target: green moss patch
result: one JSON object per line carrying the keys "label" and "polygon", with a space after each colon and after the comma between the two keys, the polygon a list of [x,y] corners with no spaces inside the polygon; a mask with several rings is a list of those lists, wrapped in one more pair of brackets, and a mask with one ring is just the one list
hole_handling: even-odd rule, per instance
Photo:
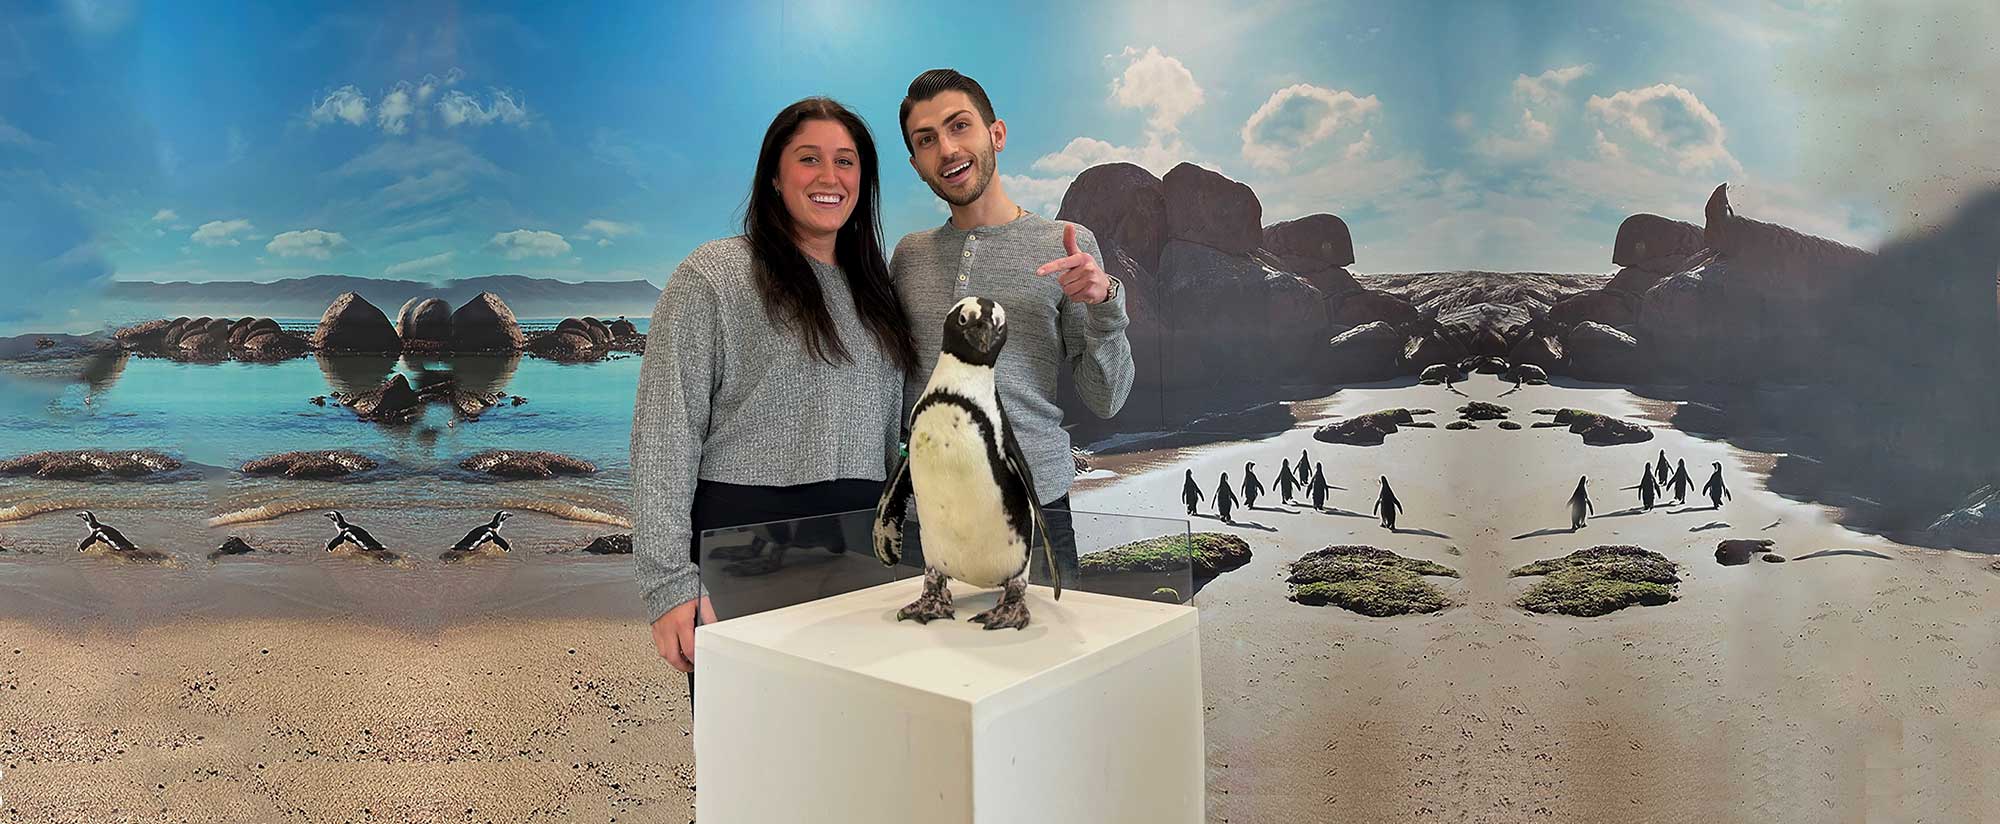
{"label": "green moss patch", "polygon": [[1661,605],[1676,599],[1675,587],[1679,582],[1675,564],[1658,553],[1628,545],[1600,545],[1577,551],[1561,558],[1541,560],[1515,569],[1511,574],[1518,576],[1546,576],[1519,599],[1518,605],[1533,612],[1588,616],[1603,615],[1632,605]]}
{"label": "green moss patch", "polygon": [[1355,545],[1333,545],[1307,554],[1289,565],[1290,573],[1287,582],[1294,588],[1289,600],[1312,606],[1336,606],[1374,617],[1438,612],[1454,604],[1422,575],[1457,577],[1456,571],[1429,561],[1409,558],[1375,547]]}

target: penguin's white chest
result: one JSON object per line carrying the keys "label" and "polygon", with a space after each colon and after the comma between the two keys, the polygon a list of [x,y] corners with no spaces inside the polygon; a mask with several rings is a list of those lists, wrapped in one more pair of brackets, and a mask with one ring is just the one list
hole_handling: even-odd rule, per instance
{"label": "penguin's white chest", "polygon": [[911,481],[915,493],[924,559],[950,577],[980,587],[997,587],[1021,570],[1026,557],[1026,544],[1008,522],[1001,492],[981,430],[964,408],[943,404],[930,406],[912,422],[909,450]]}

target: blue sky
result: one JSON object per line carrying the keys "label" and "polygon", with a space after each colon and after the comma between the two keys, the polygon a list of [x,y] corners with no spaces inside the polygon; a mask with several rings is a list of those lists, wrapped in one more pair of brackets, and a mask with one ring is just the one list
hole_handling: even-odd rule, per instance
{"label": "blue sky", "polygon": [[[810,93],[831,95],[857,109],[883,149],[884,226],[891,242],[945,217],[942,207],[902,161],[896,104],[911,77],[928,67],[955,66],[984,82],[1011,131],[1003,180],[1016,200],[1052,216],[1066,184],[1084,167],[1107,160],[1133,160],[1157,173],[1193,161],[1252,185],[1264,204],[1264,223],[1327,211],[1351,223],[1361,271],[1605,271],[1617,222],[1636,210],[1699,221],[1700,204],[1715,183],[1728,180],[1739,212],[1869,247],[1915,220],[1934,218],[1944,194],[1921,180],[1964,181],[1969,158],[1990,153],[1943,135],[1990,80],[1941,89],[1913,45],[1958,33],[1992,31],[1993,12],[1978,3],[1938,3],[1923,16],[1849,7],[1831,0],[1630,3],[1313,3],[1308,1],[964,4],[753,0],[726,4],[141,4],[113,0],[59,2],[0,11],[0,277],[24,300],[0,312],[0,323],[38,314],[52,323],[110,280],[269,279],[331,273],[440,279],[501,273],[660,282],[696,243],[732,232],[762,130],[777,109]],[[1959,34],[1956,49],[1930,59],[1992,64],[1991,47]],[[1850,56],[1878,51],[1892,89]]]}

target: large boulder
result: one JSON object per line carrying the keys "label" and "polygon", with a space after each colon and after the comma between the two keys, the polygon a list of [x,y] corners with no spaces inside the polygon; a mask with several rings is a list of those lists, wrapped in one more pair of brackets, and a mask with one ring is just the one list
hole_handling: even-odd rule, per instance
{"label": "large boulder", "polygon": [[1620,224],[1614,243],[1612,263],[1621,266],[1659,265],[1677,256],[1684,258],[1701,250],[1706,245],[1703,227],[1684,221],[1675,220],[1648,213],[1630,215]]}
{"label": "large boulder", "polygon": [[1352,265],[1356,261],[1350,231],[1342,218],[1329,214],[1315,214],[1265,227],[1262,234],[1262,247],[1280,257],[1289,270],[1301,273],[1326,268],[1337,268]]}
{"label": "large boulder", "polygon": [[1375,289],[1361,289],[1332,300],[1333,308],[1330,321],[1336,325],[1345,326],[1356,326],[1378,321],[1385,322],[1399,328],[1428,325],[1425,316],[1405,299]]}
{"label": "large boulder", "polygon": [[1567,362],[1567,351],[1558,337],[1532,333],[1520,341],[1508,354],[1507,359],[1511,364],[1537,366],[1537,371],[1548,370],[1560,370]]}
{"label": "large boulder", "polygon": [[1146,294],[1150,309],[1161,313],[1177,378],[1193,383],[1269,385],[1297,381],[1297,376],[1310,370],[1317,357],[1313,342],[1324,340],[1330,332],[1322,294],[1294,275],[1264,267],[1247,256],[1227,254],[1204,244],[1178,240],[1167,243],[1156,289],[1134,289],[1134,295]]}
{"label": "large boulder", "polygon": [[1326,356],[1318,371],[1326,382],[1367,382],[1385,380],[1403,373],[1402,355],[1407,338],[1387,322],[1376,321],[1346,330],[1330,340]]}
{"label": "large boulder", "polygon": [[520,478],[550,478],[558,474],[586,475],[597,472],[595,465],[582,459],[556,453],[539,451],[488,450],[464,459],[460,464],[463,469],[501,477]]}
{"label": "large boulder", "polygon": [[527,351],[552,359],[569,361],[597,359],[602,353],[587,334],[571,327],[540,336],[527,344]]}
{"label": "large boulder", "polygon": [[481,292],[458,308],[452,315],[452,347],[454,351],[518,351],[525,345],[525,337],[511,309],[493,292]]}
{"label": "large boulder", "polygon": [[336,298],[323,314],[312,340],[313,348],[325,351],[337,351],[383,353],[401,351],[401,342],[394,327],[384,313],[356,292],[349,291]]}
{"label": "large boulder", "polygon": [[401,423],[414,419],[421,411],[422,400],[403,374],[397,373],[381,386],[375,389],[344,399],[344,403],[356,412],[361,419],[378,422]]}
{"label": "large boulder", "polygon": [[397,325],[400,337],[406,342],[415,341],[433,342],[441,345],[449,343],[452,337],[452,311],[448,303],[438,297],[412,298],[400,309]]}
{"label": "large boulder", "polygon": [[1170,239],[1200,243],[1230,254],[1246,254],[1259,245],[1262,239],[1261,204],[1253,191],[1246,185],[1191,163],[1181,163],[1163,177],[1167,223],[1167,234]]}
{"label": "large boulder", "polygon": [[1556,303],[1550,310],[1550,316],[1559,325],[1567,327],[1586,321],[1591,321],[1614,326],[1630,326],[1636,321],[1640,299],[1638,294],[1606,288],[1583,292]]}
{"label": "large boulder", "polygon": [[1090,230],[1107,259],[1117,250],[1122,250],[1147,272],[1159,271],[1161,251],[1168,240],[1164,191],[1161,180],[1142,168],[1130,163],[1119,162],[1098,165],[1085,170],[1071,184],[1064,196],[1057,218],[1077,223]]}
{"label": "large boulder", "polygon": [[1640,348],[1636,339],[1622,330],[1595,321],[1584,321],[1572,329],[1565,346],[1570,358],[1569,373],[1584,379],[1615,382],[1635,380],[1640,370]]}
{"label": "large boulder", "polygon": [[237,356],[249,360],[282,360],[311,351],[311,342],[300,334],[271,329],[255,329],[255,333],[247,337],[237,348]]}
{"label": "large boulder", "polygon": [[1520,306],[1488,302],[1481,302],[1439,313],[1436,319],[1445,336],[1459,343],[1468,354],[1503,355],[1510,351],[1513,344],[1524,336],[1531,319],[1529,312]]}
{"label": "large boulder", "polygon": [[241,345],[253,338],[265,333],[277,333],[282,331],[281,327],[274,319],[267,317],[260,318],[246,318],[233,325],[228,341],[233,345]]}

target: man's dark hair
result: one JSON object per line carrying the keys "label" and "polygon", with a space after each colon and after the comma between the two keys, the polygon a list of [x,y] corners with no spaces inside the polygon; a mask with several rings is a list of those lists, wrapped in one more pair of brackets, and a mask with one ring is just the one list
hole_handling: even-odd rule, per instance
{"label": "man's dark hair", "polygon": [[908,153],[914,154],[907,125],[908,116],[915,104],[935,97],[944,92],[954,90],[964,92],[971,100],[986,125],[990,126],[997,119],[987,94],[978,82],[952,69],[942,68],[925,71],[912,81],[899,109],[899,128]]}

